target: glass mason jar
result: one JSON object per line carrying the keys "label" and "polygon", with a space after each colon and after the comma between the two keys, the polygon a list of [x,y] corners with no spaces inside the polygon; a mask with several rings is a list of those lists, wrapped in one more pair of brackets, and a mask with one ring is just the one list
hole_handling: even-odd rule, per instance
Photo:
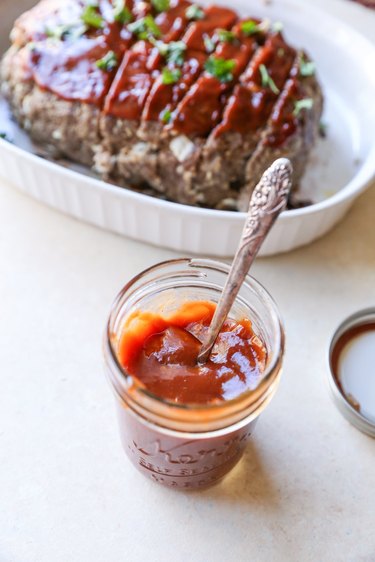
{"label": "glass mason jar", "polygon": [[258,386],[233,399],[220,403],[202,405],[182,404],[170,402],[151,393],[138,381],[126,372],[118,361],[118,349],[124,323],[129,314],[137,310],[149,311],[165,315],[172,313],[187,301],[206,300],[217,302],[219,298],[229,270],[229,265],[209,260],[197,259],[177,259],[155,265],[135,277],[123,288],[112,306],[104,339],[104,354],[106,370],[115,395],[122,444],[130,460],[142,473],[156,482],[175,488],[192,489],[209,486],[217,482],[234,467],[241,457],[259,415],[269,402],[275,392],[281,371],[284,347],[284,332],[275,303],[266,290],[252,277],[247,277],[231,310],[230,317],[236,320],[250,318],[254,331],[262,339],[267,351],[266,367]]}

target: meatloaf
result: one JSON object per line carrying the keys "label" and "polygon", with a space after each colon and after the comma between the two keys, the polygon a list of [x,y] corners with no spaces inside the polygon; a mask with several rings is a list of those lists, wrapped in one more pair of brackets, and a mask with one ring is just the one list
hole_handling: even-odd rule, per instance
{"label": "meatloaf", "polygon": [[9,102],[15,117],[32,138],[53,154],[66,157],[91,167],[106,180],[157,195],[181,203],[221,209],[245,210],[253,189],[263,170],[276,158],[282,156],[290,158],[294,167],[294,193],[304,171],[309,153],[317,137],[322,109],[322,93],[315,75],[315,66],[306,53],[291,46],[283,39],[282,24],[251,18],[242,18],[232,9],[212,5],[205,7],[182,0],[43,0],[17,20],[11,34],[12,45],[1,61],[1,88]]}

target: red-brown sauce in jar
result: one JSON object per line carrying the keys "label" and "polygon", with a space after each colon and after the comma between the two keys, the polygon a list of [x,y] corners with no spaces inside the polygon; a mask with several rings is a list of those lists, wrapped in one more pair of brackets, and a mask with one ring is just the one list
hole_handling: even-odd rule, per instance
{"label": "red-brown sauce in jar", "polygon": [[209,361],[200,366],[197,360],[200,344],[216,310],[215,300],[227,274],[228,267],[211,261],[173,260],[149,269],[128,283],[116,299],[110,315],[104,341],[104,354],[107,374],[115,394],[120,433],[124,449],[133,465],[148,478],[163,485],[179,489],[190,490],[209,486],[219,481],[239,462],[258,419],[276,390],[281,371],[284,343],[283,333],[276,307],[253,279],[241,287],[240,297],[235,304],[233,312],[223,328]]}
{"label": "red-brown sauce in jar", "polygon": [[[146,311],[135,311],[127,319],[121,335],[118,350],[118,361],[126,372],[142,387],[158,397],[178,405],[196,408],[215,407],[224,408],[227,401],[257,386],[262,376],[267,360],[267,352],[264,344],[254,332],[248,319],[234,320],[228,319],[224,324],[209,360],[205,365],[200,365],[197,360],[201,339],[204,335],[213,316],[216,305],[209,301],[192,301],[184,304],[175,313],[165,316]],[[144,475],[161,484],[186,490],[209,486],[220,480],[240,459],[257,419],[252,419],[232,431],[213,435],[203,433],[197,438],[192,434],[176,433],[160,430],[157,426],[145,425],[127,407],[121,406],[118,411],[123,445],[130,459]]]}
{"label": "red-brown sauce in jar", "polygon": [[221,330],[209,359],[205,364],[199,364],[197,360],[202,341],[214,314],[216,304],[208,301],[194,301],[186,303],[178,310],[168,317],[149,312],[136,311],[128,318],[121,337],[119,360],[124,369],[153,394],[173,402],[184,404],[210,404],[233,399],[245,392],[257,387],[265,367],[267,356],[265,346],[259,337],[254,333],[251,323],[248,319],[237,320],[227,319]]}

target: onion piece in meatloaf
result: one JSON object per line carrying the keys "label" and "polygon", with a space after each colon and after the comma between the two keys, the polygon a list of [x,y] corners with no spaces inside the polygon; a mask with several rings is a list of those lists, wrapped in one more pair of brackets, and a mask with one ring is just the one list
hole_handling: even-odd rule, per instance
{"label": "onion piece in meatloaf", "polygon": [[322,109],[322,95],[313,63],[304,52],[296,50],[285,41],[279,26],[255,19],[241,18],[232,9],[216,6],[201,7],[186,0],[96,0],[43,0],[17,20],[11,34],[12,45],[2,59],[1,70],[2,90],[9,102],[15,117],[30,135],[54,156],[61,155],[94,168],[104,179],[126,186],[182,203],[222,209],[245,210],[258,178],[272,160],[280,156],[290,157],[294,166],[294,192],[305,169],[310,151],[317,137]]}

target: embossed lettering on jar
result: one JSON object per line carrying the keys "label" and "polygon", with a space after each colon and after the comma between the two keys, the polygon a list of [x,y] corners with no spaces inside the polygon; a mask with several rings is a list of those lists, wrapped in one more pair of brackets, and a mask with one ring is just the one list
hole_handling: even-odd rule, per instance
{"label": "embossed lettering on jar", "polygon": [[167,486],[184,489],[193,489],[213,485],[229,472],[239,461],[259,415],[269,402],[275,392],[280,375],[284,346],[284,335],[276,305],[265,289],[249,275],[241,289],[230,314],[233,324],[249,319],[256,339],[264,345],[264,362],[256,380],[241,392],[222,398],[217,397],[212,400],[201,399],[200,403],[184,403],[184,395],[154,394],[155,387],[148,388],[145,381],[134,376],[134,370],[125,367],[121,350],[122,337],[129,318],[140,312],[150,313],[150,317],[173,317],[186,303],[217,302],[229,270],[228,265],[208,260],[182,259],[159,264],[138,275],[123,288],[112,307],[104,340],[105,364],[115,395],[121,437],[124,449],[132,462],[143,474],[155,481]]}

